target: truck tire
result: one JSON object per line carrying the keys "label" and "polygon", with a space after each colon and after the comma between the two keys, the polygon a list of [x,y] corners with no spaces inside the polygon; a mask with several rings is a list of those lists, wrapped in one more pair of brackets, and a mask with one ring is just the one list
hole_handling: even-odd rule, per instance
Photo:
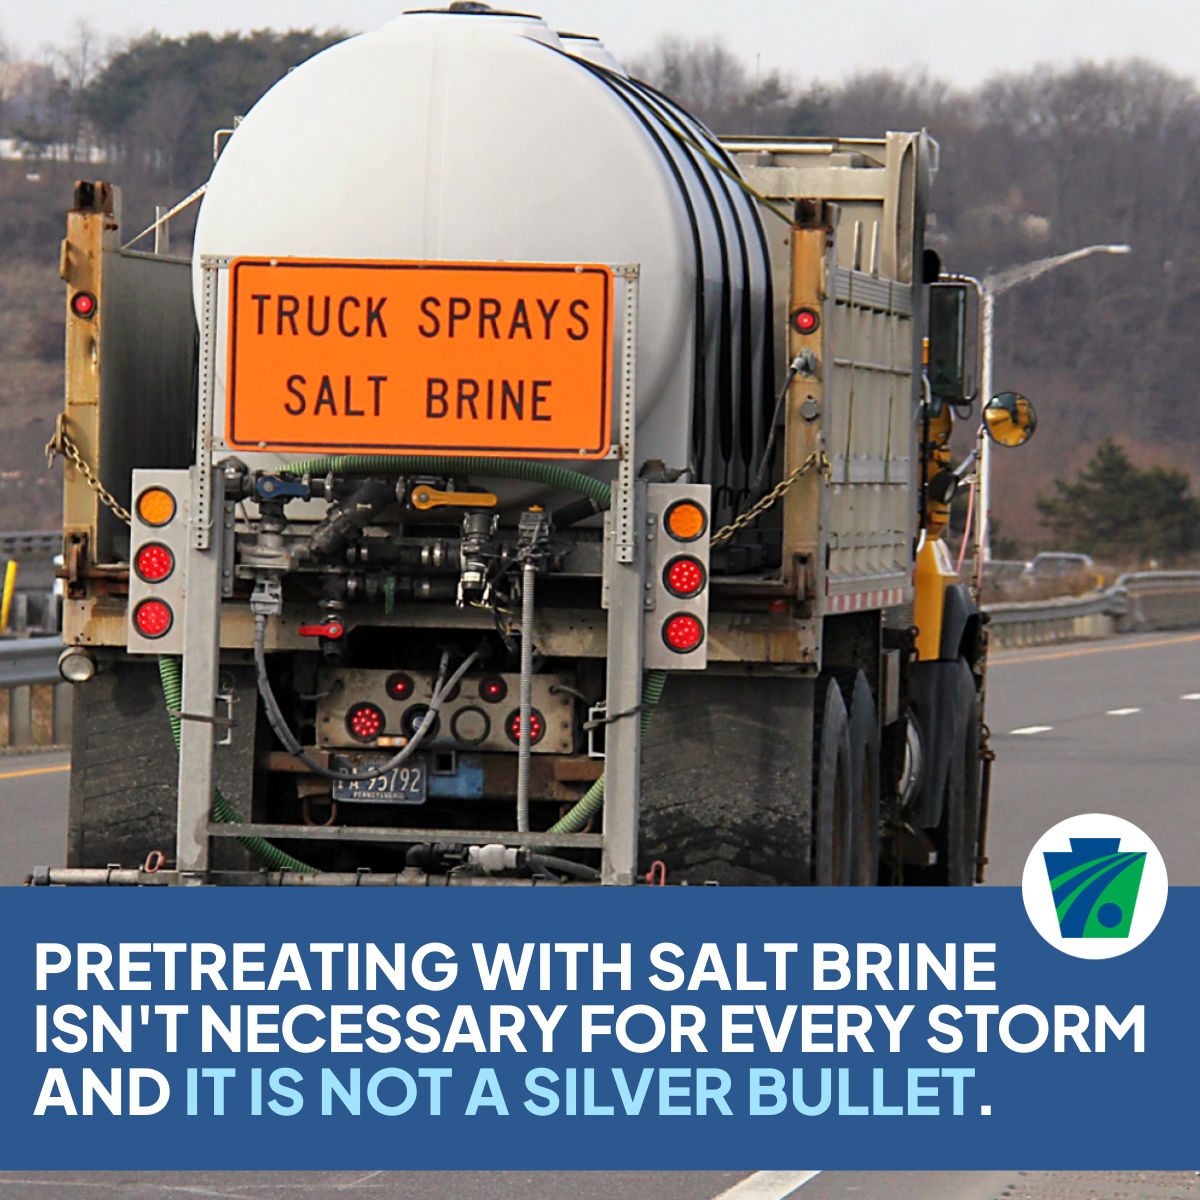
{"label": "truck tire", "polygon": [[792,885],[810,882],[812,845],[813,679],[673,673],[643,740],[639,864],[645,872],[655,860],[665,863],[668,883],[743,885]]}
{"label": "truck tire", "polygon": [[952,755],[946,786],[946,797],[936,839],[939,859],[938,882],[950,886],[969,886],[974,883],[978,846],[980,815],[981,766],[979,750],[979,697],[969,665],[960,658],[958,668],[956,713],[963,722],[957,728],[956,752]]}
{"label": "truck tire", "polygon": [[817,683],[818,694],[817,719],[814,735],[815,752],[813,763],[813,883],[821,886],[842,885],[851,883],[854,833],[857,822],[857,806],[854,786],[849,717],[836,679],[822,674]]}
{"label": "truck tire", "polygon": [[851,757],[853,809],[850,847],[851,853],[849,884],[856,886],[870,886],[878,883],[880,848],[880,737],[874,700],[865,674],[859,670],[854,676],[849,707],[849,732]]}
{"label": "truck tire", "polygon": [[[74,691],[70,792],[68,820],[68,865],[76,867],[141,866],[151,850],[159,850],[173,863],[177,850],[176,835],[178,754],[168,719],[157,661],[152,658],[118,658]],[[254,766],[256,694],[251,670],[241,666],[222,666],[220,686],[236,693],[233,746],[219,746],[214,755],[215,782],[248,818]],[[249,856],[232,839],[214,839],[211,844],[212,866],[218,869],[245,869],[251,865]]]}
{"label": "truck tire", "polygon": [[68,829],[68,865],[76,867],[141,866],[150,850],[160,850],[173,860],[176,851],[175,800],[177,758],[155,660],[121,660],[75,688]]}

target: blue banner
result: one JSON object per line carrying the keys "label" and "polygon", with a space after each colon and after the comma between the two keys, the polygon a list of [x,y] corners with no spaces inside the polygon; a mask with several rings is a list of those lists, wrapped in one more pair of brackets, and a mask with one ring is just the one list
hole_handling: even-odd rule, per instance
{"label": "blue banner", "polygon": [[397,888],[398,889],[3,889],[3,1169],[234,1168],[609,1169],[970,1168],[1195,1169],[1200,1049],[1196,952],[1200,889],[1172,887],[1158,928],[1123,956],[1075,958],[1044,940],[1027,917],[1020,889]]}

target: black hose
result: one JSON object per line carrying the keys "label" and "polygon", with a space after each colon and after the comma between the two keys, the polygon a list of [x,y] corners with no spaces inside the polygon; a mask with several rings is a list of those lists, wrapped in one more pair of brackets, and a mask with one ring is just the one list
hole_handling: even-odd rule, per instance
{"label": "black hose", "polygon": [[601,874],[596,868],[561,857],[531,852],[526,857],[526,862],[530,867],[547,869],[591,882],[597,881],[601,878]]}

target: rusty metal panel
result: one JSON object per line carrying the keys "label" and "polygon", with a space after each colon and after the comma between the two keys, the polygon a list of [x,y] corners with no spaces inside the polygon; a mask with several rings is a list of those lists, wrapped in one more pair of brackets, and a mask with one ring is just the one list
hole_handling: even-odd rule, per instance
{"label": "rusty metal panel", "polygon": [[[793,381],[788,412],[788,472],[819,449],[830,459],[828,487],[820,488],[816,479],[801,479],[785,501],[784,574],[810,616],[890,607],[910,601],[918,470],[916,448],[920,395],[921,300],[918,290],[928,176],[936,158],[936,144],[922,134],[892,133],[878,140],[742,139],[727,145],[750,184],[776,205],[821,213],[819,221],[798,219],[784,247],[777,219],[768,223],[779,304],[776,320],[788,323],[788,361],[805,348],[818,355],[817,370]],[[801,337],[789,318],[803,304],[822,314],[823,329]]]}
{"label": "rusty metal panel", "polygon": [[[194,419],[195,332],[188,260],[120,251],[120,191],[106,183],[80,183],[68,218],[59,271],[67,285],[64,429],[98,480],[128,509],[131,471],[134,466],[186,466],[190,460],[190,440]],[[65,553],[78,572],[96,564],[122,561],[128,550],[124,523],[103,504],[82,471],[69,461],[64,464],[64,517]],[[88,312],[79,312],[71,303],[81,292],[92,298]],[[92,594],[95,589],[77,579],[72,591],[77,598]]]}

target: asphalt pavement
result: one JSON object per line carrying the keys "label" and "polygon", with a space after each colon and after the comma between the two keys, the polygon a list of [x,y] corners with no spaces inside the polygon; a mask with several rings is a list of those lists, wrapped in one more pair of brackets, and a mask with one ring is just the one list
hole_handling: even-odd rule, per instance
{"label": "asphalt pavement", "polygon": [[988,883],[1019,884],[1026,854],[1043,831],[1068,816],[1090,812],[1110,813],[1137,824],[1153,839],[1164,856],[1171,884],[1200,884],[1200,633],[1129,636],[1089,643],[1001,652],[992,656],[988,678],[987,717],[996,754],[990,819]]}
{"label": "asphalt pavement", "polygon": [[65,865],[67,809],[69,782],[68,755],[59,753],[23,754],[0,756],[0,885],[21,884],[35,865]]}

